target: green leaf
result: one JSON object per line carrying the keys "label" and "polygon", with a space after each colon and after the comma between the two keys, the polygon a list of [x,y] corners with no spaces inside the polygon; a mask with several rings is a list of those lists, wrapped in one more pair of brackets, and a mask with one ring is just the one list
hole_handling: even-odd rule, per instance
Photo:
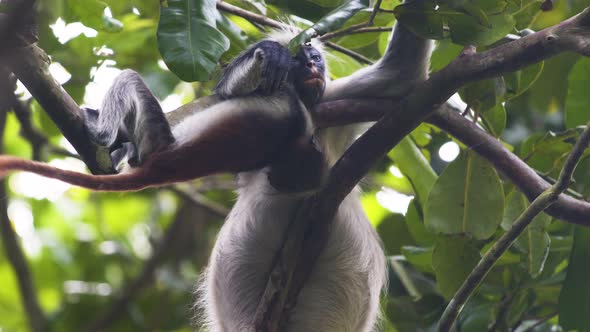
{"label": "green leaf", "polygon": [[463,47],[459,45],[453,44],[450,40],[446,39],[444,40],[436,41],[436,47],[433,52],[431,60],[431,71],[437,71],[441,69],[448,64],[459,55]]}
{"label": "green leaf", "polygon": [[441,39],[444,37],[443,18],[439,12],[435,11],[433,4],[423,1],[412,1],[401,4],[394,9],[394,14],[399,22],[416,34],[424,38],[431,39]]}
{"label": "green leaf", "polygon": [[416,145],[409,136],[407,136],[389,152],[388,156],[393,159],[400,171],[409,178],[419,201],[423,205],[425,204],[430,190],[437,179],[437,175],[431,167],[428,161],[424,156]]}
{"label": "green leaf", "polygon": [[219,14],[216,9],[216,0],[168,0],[168,7],[161,7],[160,19],[158,26],[158,47],[165,63],[177,76],[186,81],[206,81],[214,71],[221,56],[229,47],[229,40],[220,31],[216,29],[215,20]]}
{"label": "green leaf", "polygon": [[492,15],[488,16],[489,20],[489,25],[482,25],[477,19],[472,16],[460,13],[453,13],[445,16],[449,26],[451,38],[454,43],[465,45],[489,45],[499,40],[514,30],[515,20],[511,15],[505,14]]}
{"label": "green leaf", "polygon": [[408,229],[413,238],[419,245],[426,246],[431,246],[435,240],[435,236],[425,227],[421,211],[419,210],[417,200],[413,199],[408,206],[408,209],[406,213],[406,221]]}
{"label": "green leaf", "polygon": [[72,11],[74,18],[78,18],[83,24],[89,27],[99,30],[103,28],[103,13],[107,5],[105,2],[97,0],[71,0],[67,2],[68,10]]}
{"label": "green leaf", "polygon": [[432,259],[433,249],[434,248],[430,247],[403,246],[401,249],[402,253],[411,264],[416,268],[421,271],[425,272],[430,273],[434,272],[432,265]]}
{"label": "green leaf", "polygon": [[363,67],[359,62],[352,58],[347,55],[337,52],[329,52],[330,57],[327,57],[328,66],[331,77],[335,79],[338,78],[347,76],[353,73],[359,69]]}
{"label": "green leaf", "polygon": [[[550,238],[546,230],[552,218],[543,212],[533,219],[531,223],[517,239],[515,245],[520,251],[526,254],[527,269],[532,277],[537,277],[542,271],[549,252],[550,242]],[[525,210],[529,205],[528,199],[521,193],[516,191],[509,194],[506,200],[506,206],[501,226],[506,230],[511,227],[513,223]]]}
{"label": "green leaf", "polygon": [[458,158],[447,166],[432,188],[425,210],[425,226],[434,233],[449,234],[466,234],[477,239],[487,239],[493,235],[502,219],[504,204],[504,195],[500,180],[495,170],[484,160],[473,152],[469,152]]}
{"label": "green leaf", "polygon": [[445,298],[450,299],[459,288],[469,273],[473,270],[480,258],[479,250],[473,245],[472,241],[464,237],[460,236],[446,237],[441,235],[438,239],[433,250],[432,258],[433,266],[436,276],[437,284],[439,289]]}
{"label": "green leaf", "polygon": [[315,36],[324,34],[337,29],[342,26],[345,22],[361,10],[367,8],[369,5],[369,0],[350,0],[332,11],[323,17],[310,27],[306,29],[291,40],[288,46],[289,50],[293,53],[304,43],[308,41]]}
{"label": "green leaf", "polygon": [[577,138],[578,134],[575,130],[569,130],[558,134],[549,132],[544,135],[538,134],[534,134],[527,138],[521,145],[519,153],[520,157],[536,170],[541,172],[548,173],[552,171],[557,172],[567,156],[573,146],[566,141]]}
{"label": "green leaf", "polygon": [[559,298],[559,322],[566,331],[590,332],[590,324],[588,324],[588,317],[590,317],[590,282],[587,280],[590,275],[590,229],[585,227],[576,226],[574,232],[574,242],[567,270],[567,274]]}
{"label": "green leaf", "polygon": [[401,246],[411,245],[415,244],[407,228],[407,224],[405,223],[404,216],[400,214],[391,213],[379,223],[377,227],[377,231],[381,238],[383,243],[384,250],[387,256],[401,254]]}
{"label": "green leaf", "polygon": [[506,99],[511,99],[516,97],[527,91],[540,76],[543,70],[544,66],[544,61],[528,66],[521,70],[509,73],[503,75],[506,87]]}
{"label": "green leaf", "polygon": [[588,88],[590,85],[590,59],[586,58],[581,58],[574,66],[568,78],[568,87],[566,103],[566,125],[568,128],[572,128],[576,126],[585,125],[590,119],[590,112],[588,108],[590,104],[590,95],[588,92]]}
{"label": "green leaf", "polygon": [[467,85],[459,89],[459,93],[462,99],[474,110],[480,112],[484,112],[492,108],[496,105],[503,101],[506,93],[506,87],[503,78],[499,77],[486,80],[478,81]]}
{"label": "green leaf", "polygon": [[541,3],[542,5],[543,0],[529,0],[525,1],[517,1],[521,5],[520,8],[514,15],[516,22],[516,27],[519,31],[529,27],[531,23],[540,11]]}
{"label": "green leaf", "polygon": [[491,109],[485,112],[480,114],[481,117],[486,127],[490,133],[495,137],[499,137],[506,126],[507,117],[505,107],[501,104],[497,104]]}

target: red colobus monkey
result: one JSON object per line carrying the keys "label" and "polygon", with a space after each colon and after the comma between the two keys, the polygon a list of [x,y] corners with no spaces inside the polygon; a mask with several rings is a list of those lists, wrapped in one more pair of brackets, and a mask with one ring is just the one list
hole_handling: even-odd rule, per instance
{"label": "red colobus monkey", "polygon": [[[119,191],[134,190],[192,179],[216,172],[238,172],[238,199],[219,234],[198,291],[202,323],[214,332],[244,331],[249,329],[275,257],[288,224],[301,200],[320,184],[326,170],[342,150],[351,135],[348,129],[332,128],[319,131],[314,126],[310,113],[319,100],[358,97],[398,97],[404,95],[415,83],[426,79],[432,43],[418,38],[398,25],[385,55],[379,62],[348,77],[326,85],[327,79],[325,62],[320,50],[310,44],[303,45],[293,58],[285,48],[289,36],[278,36],[255,44],[239,56],[225,69],[212,97],[208,97],[191,106],[194,111],[180,116],[174,113],[164,115],[158,103],[136,72],[127,69],[116,79],[99,111],[86,110],[86,124],[94,140],[111,150],[112,160],[121,174],[97,176],[62,170],[44,164],[6,156],[0,157],[0,174],[12,170],[26,170],[94,190]],[[375,328],[379,310],[379,295],[386,281],[386,262],[377,234],[366,219],[356,191],[347,196],[338,209],[328,241],[299,296],[296,305],[289,313],[284,331],[367,332]]]}

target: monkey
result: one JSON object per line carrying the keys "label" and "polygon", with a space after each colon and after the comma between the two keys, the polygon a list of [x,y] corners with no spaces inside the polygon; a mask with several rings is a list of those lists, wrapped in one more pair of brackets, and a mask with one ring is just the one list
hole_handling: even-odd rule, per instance
{"label": "monkey", "polygon": [[[316,130],[312,120],[313,107],[322,100],[331,100],[346,97],[402,97],[417,83],[426,79],[432,43],[417,36],[396,23],[387,52],[381,60],[349,77],[329,82],[324,57],[319,46],[305,43],[294,57],[285,47],[291,36],[278,34],[251,46],[227,66],[214,90],[215,94],[193,106],[188,116],[164,115],[156,100],[137,73],[126,70],[116,79],[99,111],[85,110],[84,114],[89,133],[96,142],[109,148],[113,162],[121,173],[113,175],[91,175],[61,170],[43,164],[6,156],[0,157],[0,173],[16,169],[30,171],[94,190],[113,191],[137,190],[191,179],[218,172],[238,173],[238,198],[217,237],[208,265],[199,282],[196,306],[201,316],[200,321],[210,332],[248,331],[286,229],[301,201],[321,185],[326,172],[354,136],[354,127]],[[359,191],[355,190],[345,198],[338,209],[326,244],[284,325],[285,331],[374,331],[379,318],[379,296],[387,281],[385,256],[378,236],[363,213]]]}
{"label": "monkey", "polygon": [[[90,136],[100,145],[109,147],[114,163],[118,164],[125,159],[131,167],[119,168],[120,173],[113,175],[92,175],[57,169],[44,164],[7,156],[0,157],[0,174],[15,169],[33,172],[97,191],[129,191],[184,181],[219,172],[237,172],[259,168],[281,153],[290,140],[305,129],[301,122],[308,121],[300,109],[306,106],[298,99],[296,89],[304,89],[303,84],[285,84],[287,71],[292,64],[288,50],[272,41],[265,40],[257,44],[233,61],[226,73],[221,78],[215,90],[216,96],[208,98],[199,106],[204,108],[180,120],[170,116],[171,122],[167,120],[159,104],[139,75],[131,70],[125,70],[116,78],[98,112],[85,108],[83,113]],[[257,81],[249,85],[241,82]],[[207,160],[202,160],[197,156],[204,156]],[[317,83],[318,77],[311,80]]]}

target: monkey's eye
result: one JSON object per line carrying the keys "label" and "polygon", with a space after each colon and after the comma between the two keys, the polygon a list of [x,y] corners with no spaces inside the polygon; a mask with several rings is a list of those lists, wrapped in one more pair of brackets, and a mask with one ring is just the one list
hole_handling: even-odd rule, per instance
{"label": "monkey's eye", "polygon": [[315,55],[311,56],[311,58],[312,60],[317,62],[321,61],[321,57],[318,55]]}

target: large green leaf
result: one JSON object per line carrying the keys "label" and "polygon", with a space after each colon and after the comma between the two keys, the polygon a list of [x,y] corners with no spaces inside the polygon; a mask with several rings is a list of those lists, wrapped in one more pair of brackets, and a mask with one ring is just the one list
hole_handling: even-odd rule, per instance
{"label": "large green leaf", "polygon": [[402,173],[408,177],[411,182],[418,199],[423,206],[426,202],[430,190],[437,179],[437,175],[431,167],[428,161],[424,156],[416,145],[409,136],[406,136],[396,147],[389,152],[388,156],[393,159],[395,163]]}
{"label": "large green leaf", "polygon": [[484,112],[492,108],[503,100],[506,93],[506,86],[502,77],[494,78],[470,83],[459,89],[459,93],[461,97],[470,107],[476,111]]}
{"label": "large green leaf", "polygon": [[296,36],[290,42],[288,47],[290,50],[294,50],[313,37],[317,35],[321,35],[339,28],[349,19],[358,12],[363,9],[367,8],[369,4],[369,0],[351,0],[335,9],[319,20],[313,25]]}
{"label": "large green leaf", "polygon": [[543,70],[544,66],[544,62],[541,62],[528,66],[524,69],[513,72],[508,73],[503,75],[505,83],[506,89],[506,98],[509,99],[514,98],[520,95],[530,88],[533,84],[540,76]]}
{"label": "large green leaf", "polygon": [[447,20],[450,31],[451,38],[454,43],[465,45],[489,45],[497,41],[513,31],[516,23],[513,17],[507,14],[499,14],[489,16],[489,24],[482,24],[478,19],[466,14],[455,14],[447,16]]}
{"label": "large green leaf", "polygon": [[423,219],[423,214],[419,209],[418,204],[415,198],[409,203],[406,215],[406,221],[408,230],[416,242],[417,243],[422,246],[430,246],[434,244],[435,238],[434,234],[432,233],[425,227]]}
{"label": "large green leaf", "polygon": [[107,5],[105,2],[97,0],[68,0],[66,9],[73,15],[72,19],[77,19],[85,25],[92,28],[99,30],[102,28],[103,18],[103,13]]}
{"label": "large green leaf", "polygon": [[216,27],[216,18],[219,14],[216,8],[216,0],[168,0],[168,7],[162,6],[158,28],[158,47],[165,63],[171,71],[185,81],[206,81],[214,71],[221,56],[229,47],[229,40]]}
{"label": "large green leaf", "polygon": [[444,37],[443,22],[443,17],[435,8],[432,3],[430,3],[423,1],[412,1],[399,5],[394,9],[394,13],[397,19],[401,23],[406,27],[418,35],[424,38],[435,39],[441,39]]}
{"label": "large green leaf", "polygon": [[471,240],[462,236],[454,236],[452,237],[440,236],[435,245],[432,256],[433,268],[435,272],[438,288],[446,299],[451,298],[461,285],[467,276],[472,270],[480,259],[480,255],[479,251],[473,244]]}
{"label": "large green leaf", "polygon": [[446,234],[466,234],[477,239],[486,239],[493,235],[502,219],[504,204],[503,190],[497,173],[487,162],[472,152],[468,152],[457,159],[447,166],[432,188],[425,210],[425,224],[432,232]]}
{"label": "large green leaf", "polygon": [[590,282],[588,282],[590,274],[590,229],[588,228],[577,226],[574,232],[574,242],[567,271],[567,275],[559,297],[559,322],[566,331],[590,332],[590,327],[589,321],[590,313]]}
{"label": "large green leaf", "polygon": [[480,116],[489,132],[495,137],[499,137],[506,126],[507,117],[505,107],[500,103],[485,112],[480,114]]}
{"label": "large green leaf", "polygon": [[[528,271],[533,277],[537,277],[542,271],[549,252],[550,242],[550,238],[546,230],[552,218],[543,212],[537,216],[525,230],[517,239],[515,244],[518,249],[526,254],[526,262]],[[501,226],[505,229],[509,229],[514,221],[525,211],[529,204],[528,199],[521,193],[516,191],[509,194],[506,201],[506,206]]]}
{"label": "large green leaf", "polygon": [[590,59],[586,58],[581,58],[574,66],[568,78],[568,87],[566,103],[566,124],[569,129],[580,125],[585,125],[590,119],[590,112],[588,107],[590,104],[590,95],[587,90],[590,85]]}

